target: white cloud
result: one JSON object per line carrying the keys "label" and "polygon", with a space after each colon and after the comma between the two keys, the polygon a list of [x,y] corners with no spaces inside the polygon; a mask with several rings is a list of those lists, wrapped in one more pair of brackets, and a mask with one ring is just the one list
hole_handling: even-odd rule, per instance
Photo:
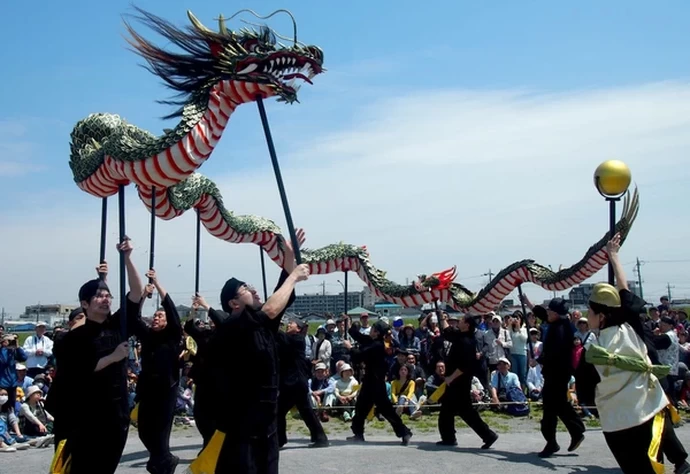
{"label": "white cloud", "polygon": [[44,168],[30,162],[35,152],[35,146],[28,138],[29,130],[25,122],[19,121],[0,120],[0,177],[5,178],[18,177],[41,170]]}
{"label": "white cloud", "polygon": [[[641,191],[641,213],[623,250],[623,261],[688,259],[686,244],[690,238],[687,210],[687,150],[690,144],[690,84],[664,83],[632,87],[545,94],[533,91],[428,91],[385,97],[356,110],[354,124],[332,131],[326,121],[300,117],[301,125],[289,142],[281,142],[283,173],[296,225],[306,228],[310,248],[340,241],[368,245],[373,263],[398,281],[458,265],[459,280],[476,291],[485,283],[481,273],[496,272],[518,259],[533,258],[545,265],[571,265],[607,231],[607,207],[592,185],[592,172],[601,161],[613,158],[626,160]],[[82,195],[73,205],[71,192],[68,206],[58,200],[39,209],[3,220],[3,254],[0,258],[0,301],[13,314],[35,302],[73,302],[79,285],[93,274],[98,252],[99,202]],[[162,280],[181,303],[191,296],[194,279],[194,216],[190,213],[172,222],[158,221],[157,266]],[[260,285],[258,250],[252,245],[230,245],[203,234],[201,288],[214,303],[225,279],[233,274]],[[214,176],[230,210],[269,217],[284,227],[282,210],[272,171],[260,170]],[[676,286],[673,294],[690,296],[690,281],[681,264],[651,262],[643,268],[649,300],[656,300],[667,281]],[[131,189],[128,195],[128,233],[143,250],[148,246],[148,216]],[[117,258],[113,249],[117,221],[112,198],[108,254],[113,267]],[[324,278],[316,275],[300,289],[315,293]],[[326,277],[328,292],[340,292],[339,275]],[[528,285],[524,290],[536,300],[549,295]],[[277,267],[268,261],[270,289],[278,274]],[[278,131],[290,114],[282,113],[272,127]],[[136,254],[143,270],[148,257],[142,249]],[[110,277],[116,288],[117,268]],[[351,277],[351,288],[362,286]]]}

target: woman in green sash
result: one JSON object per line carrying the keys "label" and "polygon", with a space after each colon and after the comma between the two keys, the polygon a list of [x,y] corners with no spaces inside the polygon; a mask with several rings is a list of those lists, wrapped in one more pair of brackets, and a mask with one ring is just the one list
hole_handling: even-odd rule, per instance
{"label": "woman in green sash", "polygon": [[595,365],[601,379],[596,389],[596,402],[605,439],[623,473],[646,474],[664,474],[664,466],[659,461],[662,450],[674,465],[676,474],[690,474],[690,465],[686,462],[687,454],[675,436],[670,418],[669,401],[659,380],[668,373],[669,367],[652,364],[639,317],[639,311],[645,305],[642,300],[628,290],[626,279],[618,258],[621,237],[617,235],[607,244],[607,251],[614,268],[618,288],[602,283],[595,285],[589,301],[588,320],[592,329],[599,332],[597,340],[587,348],[586,360]]}

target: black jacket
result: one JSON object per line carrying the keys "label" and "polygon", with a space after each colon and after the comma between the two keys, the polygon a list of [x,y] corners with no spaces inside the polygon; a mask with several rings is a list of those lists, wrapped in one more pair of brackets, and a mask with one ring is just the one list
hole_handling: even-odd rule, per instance
{"label": "black jacket", "polygon": [[538,361],[543,365],[542,369],[542,373],[545,379],[562,379],[569,380],[573,374],[572,355],[574,344],[574,332],[571,323],[567,317],[561,317],[555,321],[550,323],[543,344],[542,352]]}
{"label": "black jacket", "polygon": [[284,332],[278,332],[277,337],[279,358],[280,362],[280,386],[290,387],[301,384],[305,386],[310,376],[310,364],[305,355],[305,336],[299,333],[293,334],[288,334]]}
{"label": "black jacket", "polygon": [[182,329],[179,315],[170,296],[166,295],[162,302],[162,306],[166,313],[167,323],[166,327],[160,331],[155,331],[144,323],[140,317],[130,318],[133,331],[141,343],[141,371],[137,385],[137,394],[142,395],[147,395],[147,391],[152,390],[157,391],[151,396],[156,396],[162,390],[170,388],[179,382],[180,373],[179,368],[179,358],[182,348]]}
{"label": "black jacket", "polygon": [[449,376],[458,369],[463,373],[452,385],[467,387],[468,392],[476,369],[476,360],[477,344],[475,336],[473,332],[463,332],[456,328],[448,327],[443,331],[444,338],[452,344],[448,355],[446,359],[446,375]]}
{"label": "black jacket", "polygon": [[375,340],[369,336],[361,333],[358,326],[354,326],[349,329],[350,336],[359,344],[358,348],[352,350],[352,360],[356,363],[364,363],[366,367],[363,381],[372,381],[385,382],[389,367],[386,358],[387,356],[384,344],[379,338]]}

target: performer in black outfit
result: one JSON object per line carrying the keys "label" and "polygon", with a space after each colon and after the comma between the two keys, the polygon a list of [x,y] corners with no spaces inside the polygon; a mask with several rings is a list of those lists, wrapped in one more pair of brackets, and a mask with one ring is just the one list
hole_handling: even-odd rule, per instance
{"label": "performer in black outfit", "polygon": [[[126,443],[130,419],[127,383],[127,364],[128,350],[127,337],[121,334],[120,311],[111,314],[112,295],[104,281],[95,279],[84,284],[79,291],[79,299],[86,315],[85,323],[69,332],[65,337],[63,350],[58,361],[60,373],[72,394],[85,394],[79,400],[79,408],[74,410],[74,397],[60,397],[58,413],[68,415],[69,430],[66,434],[65,453],[71,455],[71,474],[113,474],[116,470]],[[133,247],[127,238],[117,249],[124,254],[130,291],[126,300],[128,315],[136,315],[139,311],[139,303],[143,293],[143,286],[139,275],[130,258]],[[90,393],[96,396],[85,396]]]}
{"label": "performer in black outfit", "polygon": [[309,379],[311,366],[305,355],[305,337],[300,333],[304,323],[299,320],[293,320],[287,324],[285,332],[278,332],[277,336],[280,364],[280,385],[278,403],[278,432],[279,446],[283,447],[287,443],[286,422],[286,416],[293,406],[297,408],[302,419],[310,431],[312,443],[309,447],[329,447],[328,439],[319,420],[311,406],[307,384]]}
{"label": "performer in black outfit", "polygon": [[[188,375],[194,382],[195,389],[193,413],[196,426],[203,439],[203,448],[207,446],[216,430],[215,412],[214,408],[216,400],[213,378],[213,374],[208,360],[210,347],[209,346],[211,339],[215,332],[215,323],[212,327],[202,328],[197,325],[194,317],[190,317],[185,323],[184,330],[195,342],[197,346],[197,353],[192,358],[192,367]],[[192,309],[195,313],[199,306],[194,304]]]}
{"label": "performer in black outfit", "polygon": [[139,403],[138,429],[139,437],[151,456],[145,468],[152,474],[173,474],[180,459],[170,453],[170,437],[177,398],[180,373],[178,368],[181,349],[182,330],[179,315],[170,296],[158,281],[155,271],[151,269],[146,275],[154,284],[147,285],[145,295],[152,294],[155,287],[161,299],[162,308],[155,311],[150,328],[142,321],[139,313],[134,313],[130,319],[133,332],[141,343],[141,370],[137,385],[137,399]]}
{"label": "performer in black outfit", "polygon": [[397,437],[402,438],[402,445],[408,445],[413,433],[405,425],[395,410],[387,394],[386,385],[386,375],[388,371],[387,356],[383,340],[384,336],[391,331],[387,323],[379,320],[372,327],[368,336],[360,333],[361,325],[358,321],[353,323],[349,331],[350,336],[359,344],[359,348],[353,349],[352,356],[353,363],[365,363],[365,372],[357,400],[351,428],[354,434],[346,440],[364,442],[364,425],[371,408],[375,405],[379,414],[385,418],[392,426]]}
{"label": "performer in black outfit", "polygon": [[[308,265],[296,265],[290,242],[285,242],[285,255],[284,270],[274,293],[263,305],[256,291],[234,277],[226,282],[221,292],[221,305],[226,315],[217,315],[222,322],[216,326],[216,333],[211,340],[209,355],[210,368],[214,376],[216,395],[223,403],[216,406],[217,430],[226,435],[217,459],[216,474],[235,473],[272,474],[279,472],[279,453],[277,423],[279,382],[278,377],[279,365],[276,338],[282,316],[294,299],[294,289],[297,282],[306,280],[309,275]],[[202,297],[197,296],[194,303],[213,313],[221,313],[209,307]]]}
{"label": "performer in black outfit", "polygon": [[[572,355],[574,344],[574,332],[568,316],[568,307],[566,301],[561,298],[554,298],[548,303],[547,318],[549,324],[539,362],[542,366],[542,372],[544,379],[544,386],[542,391],[543,405],[543,416],[541,422],[541,431],[547,443],[544,449],[538,454],[542,458],[549,457],[560,450],[556,437],[558,417],[564,423],[571,437],[571,441],[568,451],[573,452],[578,448],[584,439],[585,426],[567,399],[568,384],[573,374]],[[535,315],[541,314],[535,307]]]}
{"label": "performer in black outfit", "polygon": [[436,444],[444,446],[457,446],[454,423],[457,414],[484,442],[481,449],[488,449],[498,440],[498,435],[488,427],[472,404],[470,396],[472,380],[476,366],[477,345],[475,336],[476,320],[470,315],[466,315],[461,318],[457,328],[450,327],[447,320],[448,316],[444,313],[441,320],[441,326],[443,333],[443,337],[451,343],[450,351],[446,360],[446,389],[441,399],[441,407],[438,420],[438,428],[442,439]]}

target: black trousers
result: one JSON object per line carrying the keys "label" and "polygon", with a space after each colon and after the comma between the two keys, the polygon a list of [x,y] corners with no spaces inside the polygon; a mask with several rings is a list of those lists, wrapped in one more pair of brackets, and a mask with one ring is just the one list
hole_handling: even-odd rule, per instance
{"label": "black trousers", "polygon": [[[643,424],[638,426],[614,432],[605,432],[604,436],[607,444],[623,473],[646,474],[654,474],[655,472],[647,453],[652,439],[652,432],[654,417]],[[658,461],[662,462],[664,453],[673,465],[681,465],[687,458],[687,453],[676,436],[669,414],[667,412],[661,446],[659,453]]]}
{"label": "black trousers", "polygon": [[358,436],[363,436],[365,422],[368,415],[374,405],[378,408],[378,412],[390,423],[397,437],[401,438],[406,435],[411,433],[395,410],[387,394],[385,383],[383,380],[364,380],[356,402],[355,411],[351,428],[353,433]]}
{"label": "black trousers", "polygon": [[72,457],[70,474],[115,474],[126,444],[129,426],[128,420],[121,420],[117,422],[104,421],[94,414],[93,425],[89,428],[77,429],[68,439],[66,446]]}
{"label": "black trousers", "polygon": [[279,457],[278,434],[275,433],[269,436],[256,439],[252,439],[248,440],[244,439],[239,440],[232,436],[226,436],[218,458],[216,467],[215,474],[227,474],[231,473],[244,474],[278,474],[279,470]]}
{"label": "black trousers", "polygon": [[195,424],[203,439],[203,447],[207,446],[216,431],[216,424],[215,417],[217,414],[213,411],[216,401],[214,397],[213,390],[210,390],[206,383],[201,384],[197,383],[195,392],[193,412]]}
{"label": "black trousers", "polygon": [[572,438],[580,437],[585,431],[585,427],[582,421],[568,401],[567,396],[569,379],[558,378],[554,379],[545,379],[542,391],[543,409],[543,416],[541,422],[541,432],[547,443],[556,443],[556,435],[558,419],[560,418]]}
{"label": "black trousers", "polygon": [[441,406],[438,421],[438,428],[442,441],[451,442],[456,442],[455,416],[460,416],[463,421],[485,442],[490,440],[496,435],[483,420],[478,412],[472,405],[470,396],[471,386],[471,381],[458,380],[457,382],[447,387],[445,392],[441,399]]}
{"label": "black trousers", "polygon": [[140,439],[150,454],[150,465],[158,465],[167,463],[171,457],[170,446],[170,437],[178,391],[178,383],[169,388],[147,386],[139,401],[138,431]]}
{"label": "black trousers", "polygon": [[287,443],[286,422],[286,417],[293,406],[296,406],[302,419],[309,430],[312,442],[323,441],[328,440],[323,428],[310,403],[308,389],[305,382],[304,384],[299,384],[280,388],[278,403],[278,443],[281,447]]}

